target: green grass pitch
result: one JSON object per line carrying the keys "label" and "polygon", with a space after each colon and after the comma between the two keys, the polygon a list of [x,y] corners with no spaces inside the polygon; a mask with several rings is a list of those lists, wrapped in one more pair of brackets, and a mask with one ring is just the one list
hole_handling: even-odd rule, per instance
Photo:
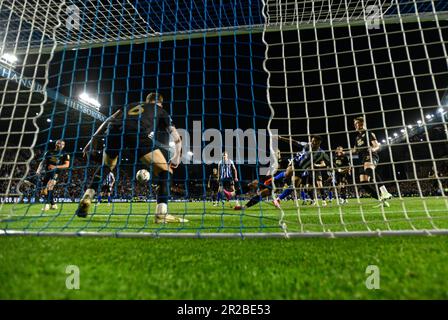
{"label": "green grass pitch", "polygon": [[[164,239],[141,238],[137,239],[72,237],[0,236],[0,299],[270,299],[385,299],[426,298],[448,299],[448,237],[420,236],[327,239],[319,238],[285,239]],[[177,203],[170,205],[170,211],[181,214],[187,211],[188,225],[157,225],[153,223],[153,204],[144,203],[99,205],[87,219],[73,218],[74,204],[60,205],[58,210],[42,213],[39,205],[2,205],[0,213],[0,229],[43,231],[184,232],[281,232],[277,222],[282,214],[289,231],[332,231],[422,229],[448,229],[448,216],[445,199],[430,198],[424,201],[420,199],[393,199],[391,207],[383,210],[374,207],[372,200],[364,200],[360,206],[353,200],[346,206],[331,205],[325,208],[302,206],[297,209],[292,202],[284,203],[283,213],[266,203],[241,213],[231,210],[226,203],[224,207],[212,207],[210,203]],[[374,264],[380,269],[380,290],[366,289],[366,267]],[[66,268],[70,264],[80,268],[80,290],[66,289]]]}

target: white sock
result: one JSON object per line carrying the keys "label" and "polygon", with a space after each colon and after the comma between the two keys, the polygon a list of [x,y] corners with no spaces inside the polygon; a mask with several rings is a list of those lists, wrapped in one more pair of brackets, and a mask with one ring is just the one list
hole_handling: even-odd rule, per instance
{"label": "white sock", "polygon": [[156,214],[159,215],[166,215],[167,213],[167,204],[165,203],[159,203],[158,205],[157,203],[156,210]]}
{"label": "white sock", "polygon": [[380,187],[380,190],[382,194],[388,193],[388,192],[385,186],[384,185]]}

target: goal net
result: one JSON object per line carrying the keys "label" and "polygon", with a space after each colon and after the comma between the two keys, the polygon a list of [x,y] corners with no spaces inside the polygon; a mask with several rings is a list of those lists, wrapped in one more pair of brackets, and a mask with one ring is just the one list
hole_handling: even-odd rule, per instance
{"label": "goal net", "polygon": [[[271,127],[278,128],[280,136],[289,137],[280,147],[288,159],[298,150],[295,141],[309,141],[311,136],[316,135],[322,138],[322,148],[328,150],[332,169],[313,167],[308,172],[294,171],[303,182],[295,189],[294,199],[299,232],[313,230],[322,232],[337,231],[347,232],[361,230],[372,232],[407,230],[431,230],[446,229],[447,209],[447,148],[446,103],[443,98],[447,87],[447,71],[446,22],[443,17],[446,4],[430,1],[265,1],[266,20],[265,31],[277,26],[278,32],[265,32],[263,38],[267,46],[266,69],[268,73],[268,100],[273,112]],[[359,117],[363,118],[366,136],[373,134],[378,145],[374,152],[355,153],[355,149],[360,147],[353,121]],[[336,163],[338,146],[344,151],[348,163],[340,169]],[[371,198],[375,192],[386,197],[393,196],[393,200],[379,202]],[[331,192],[339,205],[337,210],[328,210]],[[290,220],[291,209],[284,211],[283,219]],[[374,148],[370,136],[364,146]],[[375,169],[368,172],[372,162],[378,162]],[[363,183],[369,173],[372,184]]]}
{"label": "goal net", "polygon": [[[28,1],[0,0],[0,131],[0,228],[2,234],[46,234],[69,235],[242,237],[261,236],[335,236],[383,234],[444,234],[448,225],[448,183],[447,102],[444,98],[448,86],[447,21],[448,5],[438,1],[346,1],[121,1]],[[97,132],[113,113],[126,111],[121,126],[132,126],[125,117],[140,115],[139,106],[151,91],[163,96],[163,107],[181,137],[181,162],[167,182],[158,174],[158,162],[146,166],[140,157],[158,148],[167,162],[177,152],[173,134],[163,144],[156,134],[151,136],[152,145],[136,142],[129,130]],[[373,159],[366,160],[356,143],[355,118],[362,117],[366,136],[376,138],[366,153]],[[321,152],[306,152],[313,136],[321,137]],[[159,204],[166,200],[172,224],[160,218]],[[90,205],[85,218],[76,213],[87,193]],[[348,161],[343,170],[336,163],[338,146]],[[95,134],[97,146],[83,149]],[[133,133],[139,137],[146,132],[137,124]],[[299,161],[305,156],[311,157],[308,166]],[[370,172],[369,162],[377,165]],[[116,165],[109,164],[116,155]]]}

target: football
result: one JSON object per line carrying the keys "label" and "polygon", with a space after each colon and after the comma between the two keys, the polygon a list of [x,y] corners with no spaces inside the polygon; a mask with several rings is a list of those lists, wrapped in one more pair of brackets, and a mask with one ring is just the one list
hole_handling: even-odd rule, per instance
{"label": "football", "polygon": [[150,175],[148,171],[146,169],[142,169],[138,171],[136,175],[136,180],[140,183],[145,183],[150,179]]}

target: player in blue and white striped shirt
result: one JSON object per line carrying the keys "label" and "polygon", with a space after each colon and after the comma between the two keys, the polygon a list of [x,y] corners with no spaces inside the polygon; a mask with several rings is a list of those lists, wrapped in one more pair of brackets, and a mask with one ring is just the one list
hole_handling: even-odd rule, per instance
{"label": "player in blue and white striped shirt", "polygon": [[[297,154],[292,160],[286,171],[278,174],[274,177],[274,181],[277,181],[285,179],[289,179],[293,177],[293,173],[296,169],[297,173],[295,176],[296,180],[291,183],[297,187],[300,185],[307,172],[312,169],[323,168],[330,164],[330,159],[327,153],[320,147],[322,140],[321,136],[312,136],[310,144],[306,145],[303,151]],[[274,200],[274,206],[279,207],[280,201],[284,199],[293,192],[294,188],[290,187],[282,192],[277,199]]]}
{"label": "player in blue and white striped shirt", "polygon": [[104,180],[103,181],[102,189],[100,195],[98,196],[98,200],[97,205],[101,203],[102,197],[104,197],[106,194],[108,198],[108,204],[109,206],[112,201],[111,195],[113,187],[115,183],[115,179],[114,174],[110,171],[106,176]]}
{"label": "player in blue and white striped shirt", "polygon": [[235,182],[238,182],[238,178],[237,171],[236,167],[231,159],[229,159],[227,151],[224,151],[222,159],[218,164],[218,169],[220,184],[220,188],[218,194],[218,202],[222,196],[221,193],[224,189],[230,192],[235,192]]}

